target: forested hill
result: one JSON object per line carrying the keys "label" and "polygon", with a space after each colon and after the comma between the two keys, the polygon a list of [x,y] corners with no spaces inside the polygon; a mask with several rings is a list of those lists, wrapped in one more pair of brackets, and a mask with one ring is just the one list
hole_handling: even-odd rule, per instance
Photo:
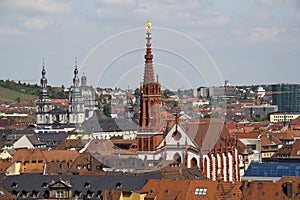
{"label": "forested hill", "polygon": [[[0,100],[5,101],[16,101],[26,99],[38,99],[39,92],[40,88],[41,87],[36,84],[32,85],[24,83],[12,81],[13,80],[0,80]],[[64,92],[64,89],[62,88],[48,86],[49,91],[49,95],[51,99],[64,99],[68,98],[68,94]]]}

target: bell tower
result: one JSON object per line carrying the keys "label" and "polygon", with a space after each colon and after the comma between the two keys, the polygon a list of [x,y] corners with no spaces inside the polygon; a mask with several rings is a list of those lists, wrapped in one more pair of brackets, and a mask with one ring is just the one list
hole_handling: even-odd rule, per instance
{"label": "bell tower", "polygon": [[153,58],[150,40],[151,40],[151,33],[150,31],[151,27],[151,23],[147,21],[146,28],[147,31],[146,36],[147,34],[146,41],[147,39],[146,48],[146,53],[144,57],[145,58],[144,77],[143,81],[140,87],[140,111],[138,131],[137,135],[138,145],[138,151],[155,151],[157,147],[163,139],[161,112],[162,102],[161,87],[157,77],[155,81],[153,62]]}
{"label": "bell tower", "polygon": [[40,80],[41,87],[39,93],[39,99],[36,103],[37,108],[36,115],[36,121],[38,126],[42,126],[51,125],[53,121],[52,122],[52,117],[50,113],[50,112],[52,109],[52,102],[50,98],[49,100],[49,93],[47,83],[46,73],[44,61],[43,59],[42,73],[41,71],[42,76]]}
{"label": "bell tower", "polygon": [[161,91],[161,86],[158,80],[158,76],[156,80],[155,79],[153,63],[153,57],[150,40],[151,40],[151,23],[147,21],[146,28],[147,32],[146,33],[147,37],[146,38],[147,41],[146,46],[146,53],[144,57],[145,59],[144,75],[144,79],[140,87],[140,110],[139,127],[141,132],[159,132],[162,130],[161,113],[162,100]]}

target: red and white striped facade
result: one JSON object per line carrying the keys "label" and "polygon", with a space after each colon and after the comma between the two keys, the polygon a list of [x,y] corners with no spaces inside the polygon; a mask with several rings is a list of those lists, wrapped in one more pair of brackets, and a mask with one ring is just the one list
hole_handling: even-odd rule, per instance
{"label": "red and white striped facade", "polygon": [[203,154],[202,163],[203,171],[204,175],[214,181],[219,180],[231,182],[240,181],[239,159],[238,152],[238,151],[235,145],[227,145],[229,146],[216,148],[211,149],[209,153],[204,155]]}

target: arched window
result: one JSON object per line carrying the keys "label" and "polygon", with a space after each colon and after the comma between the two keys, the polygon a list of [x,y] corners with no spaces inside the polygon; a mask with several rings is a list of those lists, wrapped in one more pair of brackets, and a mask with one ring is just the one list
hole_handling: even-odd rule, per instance
{"label": "arched window", "polygon": [[197,163],[198,163],[196,158],[194,156],[191,160],[191,167],[198,167]]}
{"label": "arched window", "polygon": [[182,160],[180,155],[181,154],[178,153],[174,154],[173,159],[173,160],[178,162],[181,163],[181,159]]}

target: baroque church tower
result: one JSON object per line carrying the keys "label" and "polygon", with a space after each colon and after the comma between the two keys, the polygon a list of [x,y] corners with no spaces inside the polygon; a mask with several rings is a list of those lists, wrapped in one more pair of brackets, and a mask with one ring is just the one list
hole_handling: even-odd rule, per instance
{"label": "baroque church tower", "polygon": [[154,151],[163,139],[162,126],[161,113],[162,101],[161,90],[161,86],[157,79],[155,80],[154,70],[153,63],[153,57],[150,40],[151,40],[151,31],[150,33],[151,23],[147,22],[146,26],[147,34],[146,32],[147,38],[145,60],[144,75],[144,79],[142,84],[141,82],[140,93],[140,107],[139,126],[137,135],[138,143],[138,147],[139,151]]}
{"label": "baroque church tower", "polygon": [[98,103],[97,96],[95,89],[91,86],[87,86],[87,78],[84,74],[80,79],[78,75],[77,60],[75,60],[75,67],[74,71],[73,84],[71,88],[71,92],[69,98],[70,103],[69,108],[69,118],[70,125],[80,125],[86,120],[92,117],[94,113],[94,111],[98,109],[97,107]]}
{"label": "baroque church tower", "polygon": [[51,124],[52,122],[52,117],[50,113],[50,112],[52,109],[52,102],[50,98],[49,100],[49,92],[47,86],[46,70],[45,69],[44,61],[43,60],[42,75],[42,76],[40,80],[41,88],[39,92],[39,99],[36,104],[37,106],[37,111],[36,115],[37,119],[36,120],[38,125],[46,126]]}

